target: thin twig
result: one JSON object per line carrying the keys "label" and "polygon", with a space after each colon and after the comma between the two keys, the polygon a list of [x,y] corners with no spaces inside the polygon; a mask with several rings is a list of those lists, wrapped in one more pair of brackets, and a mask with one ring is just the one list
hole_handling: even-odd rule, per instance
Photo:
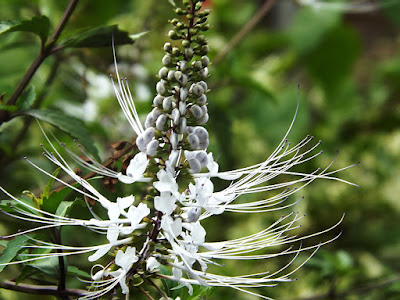
{"label": "thin twig", "polygon": [[273,6],[276,0],[267,0],[261,8],[247,23],[231,40],[227,45],[216,57],[213,62],[214,65],[220,63],[233,48],[252,30],[256,25],[266,14]]}
{"label": "thin twig", "polygon": [[[49,295],[60,296],[57,286],[53,286],[37,285],[20,283],[16,284],[15,282],[11,281],[2,281],[0,284],[0,288],[16,291],[24,293],[40,295]],[[88,293],[87,291],[79,289],[66,289],[63,291],[63,295],[74,296],[82,296]]]}

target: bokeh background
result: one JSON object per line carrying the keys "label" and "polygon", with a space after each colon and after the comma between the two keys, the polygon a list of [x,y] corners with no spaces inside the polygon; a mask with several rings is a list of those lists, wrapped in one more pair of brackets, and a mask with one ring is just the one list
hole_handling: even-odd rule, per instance
{"label": "bokeh background", "polygon": [[[293,197],[292,202],[306,196],[301,202],[283,212],[251,215],[225,215],[213,219],[206,225],[209,239],[231,238],[244,235],[266,227],[283,213],[298,211],[306,214],[300,234],[306,234],[326,229],[336,223],[345,212],[346,217],[334,235],[343,231],[339,239],[319,250],[315,256],[293,276],[298,281],[260,290],[261,294],[278,299],[400,299],[400,6],[397,1],[358,1],[359,6],[334,5],[320,10],[288,0],[279,0],[239,42],[222,56],[223,50],[264,5],[266,1],[208,0],[205,4],[213,10],[210,19],[211,28],[207,33],[211,50],[209,108],[211,119],[208,125],[212,140],[210,148],[224,170],[245,166],[265,160],[278,144],[291,123],[300,96],[299,112],[289,138],[295,144],[308,134],[322,140],[323,154],[303,167],[302,172],[327,166],[338,154],[332,169],[342,168],[361,161],[359,165],[339,173],[339,177],[358,184],[360,188],[333,181],[316,181]],[[22,100],[31,105],[30,101],[41,109],[55,109],[80,119],[92,138],[103,162],[110,156],[110,143],[132,139],[132,133],[120,110],[113,93],[108,74],[114,72],[111,46],[101,48],[71,48],[61,51],[47,59],[37,72]],[[173,17],[168,0],[139,0],[91,1],[81,0],[65,30],[65,35],[83,27],[118,24],[120,28],[132,34],[149,31],[133,45],[119,46],[117,50],[120,72],[129,78],[139,111],[144,116],[149,111],[155,92],[156,74],[161,66],[162,50],[170,26],[167,21]],[[47,183],[47,177],[35,170],[21,158],[26,155],[47,170],[55,170],[53,166],[42,157],[40,143],[45,141],[36,123],[27,116],[20,116],[0,126],[0,185],[17,196],[27,189],[36,193]],[[0,35],[0,97],[6,101],[39,51],[40,39],[29,33],[14,32]],[[34,0],[0,0],[0,20],[19,20],[41,15],[48,16],[54,29],[68,1]],[[229,263],[222,269],[228,274],[238,269],[247,271],[275,269],[286,260],[257,262],[257,264]],[[229,289],[218,289],[210,299],[251,299],[255,298]],[[14,220],[1,215],[0,234],[6,234],[22,227]],[[33,299],[33,296],[0,290],[0,299]],[[59,130],[54,130],[56,137],[71,145],[73,138]],[[4,279],[17,272],[17,268],[7,268],[0,275]]]}

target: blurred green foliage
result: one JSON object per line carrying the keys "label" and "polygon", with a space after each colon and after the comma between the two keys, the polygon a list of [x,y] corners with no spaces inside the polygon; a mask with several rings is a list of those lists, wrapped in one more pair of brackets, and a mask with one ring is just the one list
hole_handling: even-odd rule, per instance
{"label": "blurred green foliage", "polygon": [[[291,0],[277,1],[275,6],[252,31],[217,64],[210,66],[209,130],[212,135],[211,149],[224,170],[253,164],[265,159],[274,149],[287,130],[295,112],[300,84],[300,109],[289,139],[295,143],[310,133],[323,141],[322,147],[325,153],[305,166],[311,170],[327,166],[335,157],[337,148],[340,152],[332,168],[341,168],[360,161],[360,165],[338,174],[341,178],[360,184],[359,190],[337,182],[319,181],[296,194],[294,201],[306,196],[294,209],[306,214],[301,235],[323,230],[336,223],[345,211],[346,216],[342,224],[343,233],[339,239],[319,251],[312,260],[294,275],[299,281],[261,290],[262,294],[280,299],[300,299],[317,295],[326,295],[325,299],[400,299],[400,282],[379,286],[380,281],[400,275],[400,69],[399,24],[400,6],[389,1],[387,6],[369,13],[359,14],[337,10],[314,10],[309,7],[299,7]],[[139,112],[144,115],[150,108],[158,69],[161,65],[162,49],[169,27],[167,21],[172,15],[169,1],[148,0],[80,1],[60,40],[71,46],[48,58],[40,68],[15,108],[4,105],[40,49],[40,40],[44,41],[60,19],[67,1],[36,0],[27,2],[1,0],[0,20],[4,21],[0,28],[0,44],[0,108],[10,110],[35,108],[0,126],[0,184],[16,196],[26,189],[39,195],[49,179],[20,159],[25,155],[51,173],[55,167],[41,156],[43,137],[35,121],[23,126],[32,115],[65,131],[53,130],[58,139],[74,147],[70,133],[94,155],[98,152],[104,162],[110,155],[109,143],[132,139],[132,133],[114,98],[107,74],[114,73],[110,31],[100,31],[93,45],[103,48],[86,48],[89,40],[82,36],[91,28],[112,28],[105,26],[118,25],[125,40],[129,35],[149,31],[132,45],[118,47],[119,71],[129,78]],[[206,4],[212,9],[211,28],[207,36],[212,50],[210,56],[215,57],[254,14],[263,1],[209,0]],[[267,227],[280,213],[251,215],[224,215],[213,223],[206,224],[209,240],[231,238]],[[222,270],[230,275],[239,267],[247,271],[273,269],[283,264],[285,259],[254,265],[229,263]],[[22,276],[34,276],[37,269],[45,270],[49,283],[56,274],[51,261],[24,269]],[[248,295],[225,289],[214,291],[212,299],[251,299]],[[21,224],[5,216],[1,216],[0,234],[14,232]],[[33,299],[33,297],[0,290],[0,299]],[[16,247],[1,256],[1,260],[9,259]],[[0,278],[10,278],[10,274],[19,274],[10,266],[7,275]],[[65,230],[65,239],[72,239],[73,231]],[[80,203],[64,209],[80,210]],[[74,241],[77,245],[83,237],[74,235]],[[372,288],[365,293],[358,289],[365,286]],[[32,23],[47,23],[38,29]],[[70,272],[84,278],[78,269]],[[17,26],[23,27],[23,32],[15,32]],[[334,297],[344,291],[346,296]],[[71,258],[82,265],[86,262]]]}

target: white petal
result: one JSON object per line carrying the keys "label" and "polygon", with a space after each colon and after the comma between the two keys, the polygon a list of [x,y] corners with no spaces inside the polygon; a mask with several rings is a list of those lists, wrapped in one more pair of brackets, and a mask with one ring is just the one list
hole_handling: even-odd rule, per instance
{"label": "white petal", "polygon": [[109,250],[110,250],[112,246],[110,245],[106,245],[98,249],[95,253],[88,257],[88,261],[92,262],[96,261],[100,258],[107,254]]}

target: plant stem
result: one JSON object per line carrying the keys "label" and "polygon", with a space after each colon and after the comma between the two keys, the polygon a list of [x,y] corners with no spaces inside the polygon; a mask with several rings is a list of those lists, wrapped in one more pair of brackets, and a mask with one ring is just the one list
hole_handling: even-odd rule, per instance
{"label": "plant stem", "polygon": [[221,62],[232,49],[249,33],[274,5],[276,0],[267,0],[261,8],[247,23],[230,41],[227,45],[217,56],[214,60],[213,64],[215,65]]}
{"label": "plant stem", "polygon": [[[18,283],[18,284],[12,281],[2,281],[0,284],[0,288],[17,291],[24,293],[40,295],[49,295],[60,296],[57,286],[50,286],[38,285]],[[63,295],[72,296],[77,296],[75,297],[81,296],[88,293],[87,291],[79,289],[65,289],[62,293]]]}

